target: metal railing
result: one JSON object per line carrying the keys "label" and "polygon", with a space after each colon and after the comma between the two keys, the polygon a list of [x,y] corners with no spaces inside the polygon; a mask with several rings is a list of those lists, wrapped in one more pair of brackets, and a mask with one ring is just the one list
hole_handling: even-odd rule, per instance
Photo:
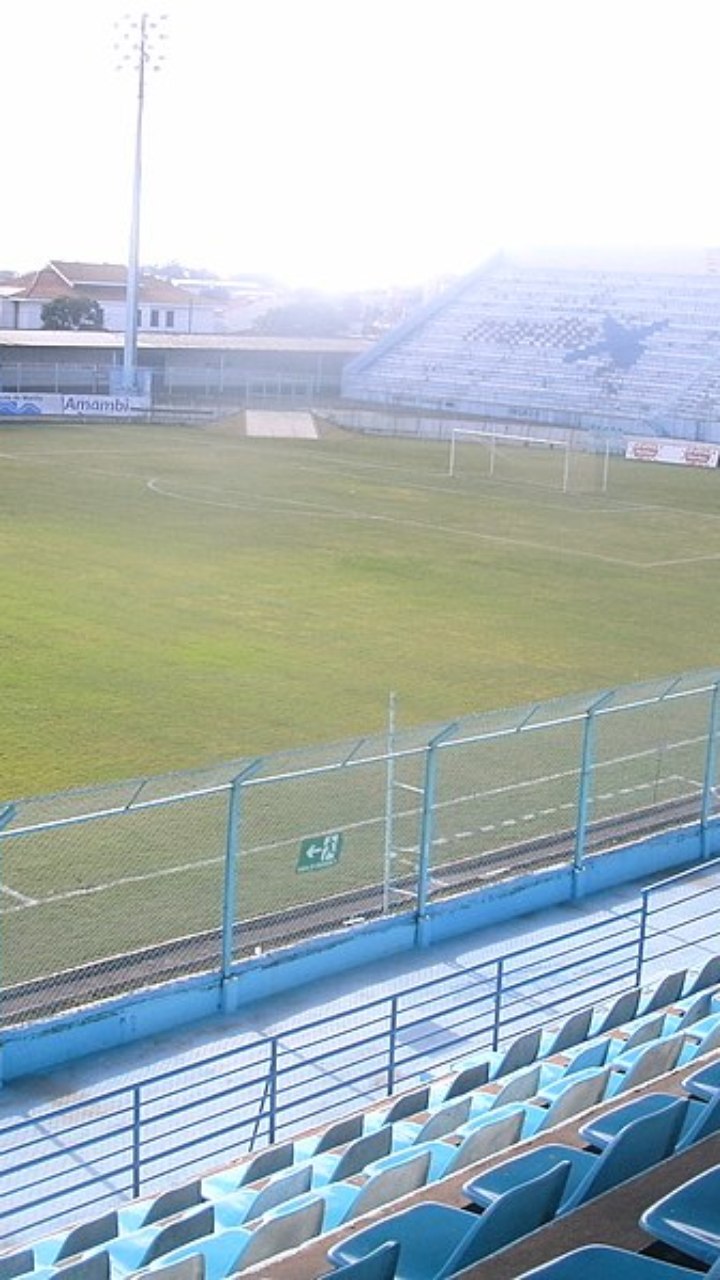
{"label": "metal railing", "polygon": [[207,972],[223,980],[234,976],[245,958],[366,921],[411,912],[419,945],[435,903],[513,876],[565,866],[581,894],[587,860],[649,834],[696,825],[704,858],[711,852],[710,832],[718,814],[719,673],[709,672],[475,716],[441,726],[384,734],[337,746],[233,762],[193,774],[122,782],[94,789],[16,802],[0,834],[0,912],[3,1021],[8,1027],[191,973]]}
{"label": "metal railing", "polygon": [[695,947],[717,948],[718,918],[708,887],[717,883],[720,860],[643,890],[636,904],[593,923],[557,929],[546,939],[352,1008],[307,1021],[285,1032],[238,1047],[219,1050],[172,1069],[0,1127],[0,1175],[7,1175],[0,1210],[0,1240],[20,1239],[144,1193],[175,1184],[239,1158],[255,1149],[322,1125],[340,1115],[363,1110],[433,1074],[447,1072],[468,1054],[497,1049],[532,1027],[549,1026],[581,1008],[596,1005],[641,982],[658,956],[667,961],[674,949],[678,915]]}

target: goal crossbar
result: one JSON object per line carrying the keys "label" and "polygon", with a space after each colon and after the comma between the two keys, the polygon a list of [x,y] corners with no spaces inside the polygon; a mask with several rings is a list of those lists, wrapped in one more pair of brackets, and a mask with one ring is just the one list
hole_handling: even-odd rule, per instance
{"label": "goal crossbar", "polygon": [[452,427],[450,440],[450,453],[448,467],[448,475],[453,478],[456,473],[456,446],[458,438],[476,439],[488,442],[490,447],[489,468],[488,473],[490,477],[494,475],[497,446],[507,443],[529,447],[537,446],[549,448],[564,453],[562,487],[563,492],[567,492],[569,475],[570,441],[545,437],[522,435],[488,429]]}

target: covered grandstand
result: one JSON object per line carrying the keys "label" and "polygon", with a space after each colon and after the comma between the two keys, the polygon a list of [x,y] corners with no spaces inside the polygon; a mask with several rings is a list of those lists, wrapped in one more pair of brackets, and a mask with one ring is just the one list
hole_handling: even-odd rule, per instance
{"label": "covered grandstand", "polygon": [[435,299],[345,368],[342,391],[347,400],[381,406],[477,416],[499,421],[613,433],[663,436],[707,442],[720,440],[720,277],[708,271],[688,271],[686,263],[636,265],[618,270],[518,262],[499,256]]}

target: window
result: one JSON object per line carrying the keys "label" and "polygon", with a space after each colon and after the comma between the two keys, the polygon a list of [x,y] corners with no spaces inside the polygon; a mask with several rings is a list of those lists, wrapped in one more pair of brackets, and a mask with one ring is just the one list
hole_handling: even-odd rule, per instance
{"label": "window", "polygon": [[159,327],[159,309],[151,309],[150,316],[150,327],[155,328]]}
{"label": "window", "polygon": [[136,316],[137,327],[140,328],[142,327],[142,311],[139,307],[137,310],[137,318]]}
{"label": "window", "polygon": [[167,310],[165,317],[166,328],[174,328],[175,319],[175,315],[174,310]]}

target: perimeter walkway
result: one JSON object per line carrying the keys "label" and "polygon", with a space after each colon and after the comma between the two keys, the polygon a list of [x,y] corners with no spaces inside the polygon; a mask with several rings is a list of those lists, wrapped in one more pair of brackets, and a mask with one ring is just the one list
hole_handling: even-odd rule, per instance
{"label": "perimeter walkway", "polygon": [[[130,1084],[154,1073],[192,1064],[214,1051],[249,1045],[334,1013],[347,1017],[349,1011],[372,1000],[412,989],[419,983],[459,973],[524,947],[555,943],[563,931],[606,921],[638,904],[641,885],[633,883],[606,894],[523,917],[427,949],[397,956],[335,976],[331,973],[310,987],[259,1002],[233,1015],[221,1015],[105,1053],[99,1053],[50,1072],[9,1083],[0,1092],[0,1123],[23,1117],[85,1097],[103,1089]],[[698,968],[719,948],[707,940],[708,920],[687,921],[680,905],[675,918],[664,916],[663,934],[671,927],[670,944],[674,953],[666,960],[652,960],[644,967],[647,981],[668,969]],[[547,1011],[547,985],[537,1004]],[[532,991],[525,997],[532,1012]],[[558,1002],[568,993],[558,988]]]}

